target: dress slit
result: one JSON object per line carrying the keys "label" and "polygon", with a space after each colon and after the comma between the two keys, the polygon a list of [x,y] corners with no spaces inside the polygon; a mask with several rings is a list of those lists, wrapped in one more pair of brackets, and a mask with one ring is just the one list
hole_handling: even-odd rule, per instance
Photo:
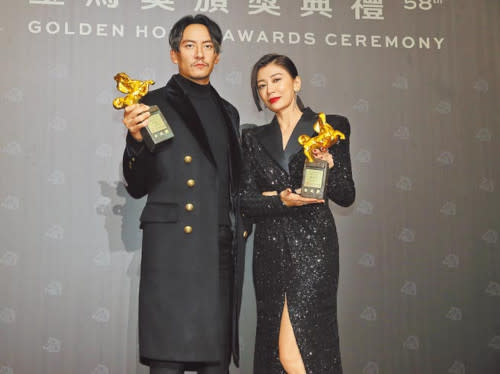
{"label": "dress slit", "polygon": [[[278,334],[278,347],[280,342],[279,339],[281,335],[282,321],[286,305],[289,325],[291,332],[291,336],[288,338],[295,340],[295,346],[298,351],[298,356],[297,360],[300,360],[305,369],[306,366],[301,347],[304,347],[298,341],[302,342],[302,337],[295,332],[301,330],[296,328],[298,324],[295,317],[296,308],[293,307],[294,303],[292,295],[292,308],[290,308],[290,299],[288,295],[291,288],[291,282],[294,277],[294,272],[292,256],[289,246],[285,245],[283,249],[283,258],[281,271],[283,275],[284,281],[282,285],[281,309],[280,316]],[[279,348],[278,350],[278,357],[279,355]]]}
{"label": "dress slit", "polygon": [[[289,345],[287,348],[292,350],[297,351],[294,355],[298,352],[298,357],[296,357],[297,362],[297,366],[303,365],[304,369],[304,372],[306,372],[305,368],[305,364],[299,342],[299,339],[295,333],[295,329],[290,312],[289,304],[286,292],[285,291],[285,295],[281,310],[280,322],[280,326],[278,336],[278,342],[279,350],[282,348],[280,343],[281,339],[280,339],[283,321],[283,317],[285,312],[285,306],[286,308],[286,313],[288,317],[288,321],[285,321],[285,324],[289,323],[289,327],[291,331],[291,335],[287,339],[294,341],[294,346],[290,347]],[[292,345],[293,343],[288,344]]]}

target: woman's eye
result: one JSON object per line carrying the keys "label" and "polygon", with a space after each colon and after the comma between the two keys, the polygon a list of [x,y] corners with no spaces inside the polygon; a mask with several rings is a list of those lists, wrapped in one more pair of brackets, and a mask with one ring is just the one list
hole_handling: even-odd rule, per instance
{"label": "woman's eye", "polygon": [[263,89],[265,86],[266,85],[259,85],[257,86],[258,90],[259,90]]}

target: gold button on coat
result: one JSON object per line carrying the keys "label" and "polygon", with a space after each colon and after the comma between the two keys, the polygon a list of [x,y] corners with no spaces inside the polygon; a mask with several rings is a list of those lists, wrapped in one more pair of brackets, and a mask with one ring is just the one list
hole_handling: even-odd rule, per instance
{"label": "gold button on coat", "polygon": [[190,203],[186,204],[185,207],[186,211],[193,211],[194,209],[194,205]]}
{"label": "gold button on coat", "polygon": [[184,231],[186,234],[190,234],[192,231],[193,230],[191,226],[186,226],[184,227]]}
{"label": "gold button on coat", "polygon": [[243,238],[247,238],[248,234],[249,233],[245,230],[243,233]]}
{"label": "gold button on coat", "polygon": [[188,164],[192,162],[192,157],[189,155],[188,155],[184,157],[184,161],[187,165]]}
{"label": "gold button on coat", "polygon": [[195,186],[195,180],[193,179],[188,179],[186,183],[188,187],[191,187]]}

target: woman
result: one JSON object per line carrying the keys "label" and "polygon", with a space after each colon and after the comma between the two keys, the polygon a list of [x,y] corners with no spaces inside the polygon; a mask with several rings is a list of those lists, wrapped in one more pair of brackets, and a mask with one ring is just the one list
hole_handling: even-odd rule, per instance
{"label": "woman", "polygon": [[[254,99],[258,109],[262,110],[260,100],[276,115],[270,124],[247,130],[243,134],[244,167],[241,200],[243,215],[256,223],[254,242],[253,270],[257,307],[257,329],[255,346],[254,373],[259,374],[287,373],[292,374],[315,374],[342,373],[336,313],[336,304],[339,267],[338,242],[334,220],[326,201],[301,197],[296,190],[300,187],[305,156],[296,138],[303,134],[312,135],[317,116],[311,109],[303,107],[297,95],[302,83],[293,62],[286,56],[274,54],[264,55],[254,66],[250,77]],[[351,173],[349,150],[349,124],[346,118],[335,115],[327,115],[327,123],[344,133],[346,138],[328,150],[315,151],[315,157],[327,161],[330,167],[326,191],[327,198],[342,206],[348,206],[354,202],[355,191]]]}

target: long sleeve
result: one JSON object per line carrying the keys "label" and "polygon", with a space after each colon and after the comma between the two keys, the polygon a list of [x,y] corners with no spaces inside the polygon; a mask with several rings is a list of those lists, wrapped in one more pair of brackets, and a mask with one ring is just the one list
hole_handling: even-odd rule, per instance
{"label": "long sleeve", "polygon": [[326,194],[328,198],[337,204],[344,207],[350,206],[354,202],[355,196],[355,189],[354,182],[352,178],[351,162],[349,149],[350,129],[350,125],[346,117],[340,117],[342,122],[338,129],[344,133],[346,137],[345,140],[341,140],[329,149],[333,156],[334,164],[328,175]]}
{"label": "long sleeve", "polygon": [[135,198],[140,198],[147,194],[148,178],[150,174],[149,170],[151,166],[153,155],[146,148],[144,142],[137,142],[128,132],[126,140],[126,145],[123,156],[123,173],[127,184],[126,188],[130,195]]}
{"label": "long sleeve", "polygon": [[262,171],[263,165],[258,164],[256,158],[260,155],[261,158],[263,154],[262,149],[257,149],[254,138],[250,130],[243,132],[242,142],[243,156],[243,161],[242,180],[240,194],[242,215],[248,219],[257,220],[262,217],[280,216],[292,214],[296,207],[288,207],[283,204],[279,195],[275,196],[263,196],[262,193],[265,190],[260,191],[258,181],[259,177],[257,172]]}

